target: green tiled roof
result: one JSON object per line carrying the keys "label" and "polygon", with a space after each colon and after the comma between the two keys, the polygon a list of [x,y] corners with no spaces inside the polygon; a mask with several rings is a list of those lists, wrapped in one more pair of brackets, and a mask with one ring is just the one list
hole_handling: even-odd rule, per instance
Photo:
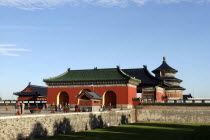
{"label": "green tiled roof", "polygon": [[[113,68],[111,69],[99,69],[81,70],[70,70],[70,69],[66,72],[56,77],[51,78],[42,80],[45,82],[69,82],[86,81],[99,81],[120,80],[126,80],[133,79],[133,78],[127,75],[123,72],[122,72],[120,68]],[[137,78],[136,80],[138,80]]]}

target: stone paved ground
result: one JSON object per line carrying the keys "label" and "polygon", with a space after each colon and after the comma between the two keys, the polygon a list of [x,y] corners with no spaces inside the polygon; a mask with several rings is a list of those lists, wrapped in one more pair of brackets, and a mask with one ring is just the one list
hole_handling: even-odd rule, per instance
{"label": "stone paved ground", "polygon": [[[7,116],[15,116],[16,110],[14,109],[9,108],[8,112],[7,110],[6,112],[4,108],[1,108],[0,111],[0,117]],[[30,115],[45,114],[51,114],[51,110],[49,109],[44,109],[40,112],[42,113],[32,113],[34,114],[30,113],[30,111],[29,110],[25,110],[23,115]],[[56,114],[63,113],[64,113],[63,110],[61,111],[55,111]],[[73,107],[72,109],[71,107],[70,113],[74,113],[75,112]],[[115,110],[120,110],[118,109],[112,109]]]}
{"label": "stone paved ground", "polygon": [[[15,109],[10,109],[7,111],[6,111],[2,109],[0,111],[0,117],[3,116],[14,116],[16,112]],[[51,114],[50,111],[51,113],[50,109],[46,109],[45,111],[45,109],[40,112],[42,113],[32,113],[34,114],[30,113],[30,111],[29,110],[25,110],[24,112],[25,113],[21,115],[27,115],[31,114],[29,115],[43,114]],[[56,111],[58,112],[55,111],[56,114],[61,113],[63,113],[63,111],[59,112],[61,111]],[[71,108],[71,112],[74,112],[74,108]]]}

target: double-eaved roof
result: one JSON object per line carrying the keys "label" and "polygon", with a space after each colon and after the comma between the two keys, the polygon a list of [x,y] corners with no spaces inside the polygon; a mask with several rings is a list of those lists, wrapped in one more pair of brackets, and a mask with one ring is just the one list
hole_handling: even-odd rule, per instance
{"label": "double-eaved roof", "polygon": [[[29,83],[29,84],[23,91],[19,92],[12,93],[15,95],[20,96],[34,96],[32,95],[41,96],[47,96],[47,87],[42,86],[32,85]],[[32,91],[25,91],[25,89],[29,89]]]}
{"label": "double-eaved roof", "polygon": [[177,71],[177,70],[169,66],[166,62],[166,58],[164,57],[163,57],[163,61],[161,65],[156,69],[152,71],[155,74],[157,74],[161,72],[167,71],[168,73],[172,73],[172,75],[166,75],[162,76],[158,75],[158,79],[159,79],[163,81],[164,81],[165,85],[166,85],[168,86],[164,88],[167,90],[185,90],[185,88],[184,88],[179,85],[182,81],[182,80],[175,77],[174,76],[173,74],[179,71]]}

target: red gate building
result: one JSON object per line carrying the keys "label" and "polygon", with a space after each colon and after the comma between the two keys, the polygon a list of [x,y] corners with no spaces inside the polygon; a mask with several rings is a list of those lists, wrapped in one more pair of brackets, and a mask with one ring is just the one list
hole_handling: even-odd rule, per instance
{"label": "red gate building", "polygon": [[97,68],[86,70],[71,70],[69,69],[64,73],[56,77],[42,80],[48,85],[48,89],[47,104],[64,104],[66,103],[71,105],[72,107],[78,104],[78,98],[76,98],[83,90],[87,90],[91,92],[95,92],[102,97],[101,105],[108,107],[111,105],[113,108],[118,107],[128,108],[132,107],[132,99],[137,97],[137,87],[141,81],[135,78],[128,75],[124,72],[118,67],[117,68],[105,69],[97,69]]}
{"label": "red gate building", "polygon": [[164,56],[163,63],[158,68],[152,71],[155,75],[154,77],[149,71],[145,65],[143,68],[125,69],[116,68],[104,69],[97,69],[97,68],[86,70],[71,70],[69,69],[64,73],[60,75],[53,78],[45,79],[44,78],[44,82],[48,85],[48,89],[47,104],[62,104],[67,103],[74,107],[78,102],[78,98],[75,97],[80,94],[83,90],[87,90],[90,92],[95,92],[99,94],[102,98],[101,105],[107,107],[111,106],[115,108],[116,107],[130,108],[133,104],[133,100],[132,99],[137,97],[137,93],[141,93],[142,97],[141,102],[163,102],[175,97],[181,99],[182,99],[182,92],[186,89],[180,86],[180,84],[182,81],[174,76],[178,71],[169,66],[166,62],[166,58]]}

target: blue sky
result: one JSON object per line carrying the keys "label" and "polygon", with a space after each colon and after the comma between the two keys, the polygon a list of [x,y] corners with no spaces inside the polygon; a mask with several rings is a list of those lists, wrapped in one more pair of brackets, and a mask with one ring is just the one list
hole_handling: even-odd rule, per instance
{"label": "blue sky", "polygon": [[8,99],[17,98],[11,94],[21,90],[27,86],[28,82],[38,85],[46,85],[41,81],[45,78],[56,76],[64,72],[69,68],[74,69],[88,69],[96,67],[101,68],[112,68],[119,64],[121,68],[141,68],[146,64],[150,71],[158,67],[162,62],[162,57],[166,56],[168,64],[180,71],[175,76],[183,80],[182,86],[186,88],[185,94],[191,93],[197,97],[210,97],[210,75],[208,72],[210,68],[210,54],[209,56],[210,48],[210,0],[125,0],[45,0],[0,0],[0,71],[1,75],[0,86],[0,96],[4,99]]}

